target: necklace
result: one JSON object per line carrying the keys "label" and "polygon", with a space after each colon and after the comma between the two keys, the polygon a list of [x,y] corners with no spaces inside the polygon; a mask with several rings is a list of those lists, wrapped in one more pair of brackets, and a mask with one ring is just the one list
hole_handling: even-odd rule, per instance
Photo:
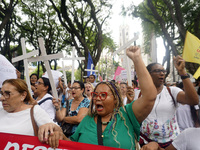
{"label": "necklace", "polygon": [[[112,116],[108,122],[104,122],[100,119],[101,120],[101,124],[104,125],[108,125],[112,118]],[[101,116],[97,116],[100,117],[101,119]]]}
{"label": "necklace", "polygon": [[107,124],[111,121],[110,120],[107,122],[101,122],[102,125],[109,125]]}

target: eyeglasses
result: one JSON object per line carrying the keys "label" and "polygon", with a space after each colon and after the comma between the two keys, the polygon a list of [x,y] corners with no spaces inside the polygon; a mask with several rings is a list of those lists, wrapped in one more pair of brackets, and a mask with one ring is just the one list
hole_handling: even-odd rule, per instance
{"label": "eyeglasses", "polygon": [[69,89],[73,90],[74,89],[76,90],[82,87],[72,87]]}
{"label": "eyeglasses", "polygon": [[10,91],[6,91],[4,92],[0,91],[1,96],[4,96],[6,98],[10,98],[11,94],[11,92]]}
{"label": "eyeglasses", "polygon": [[35,84],[36,84],[40,85],[45,83],[40,82],[36,82]]}
{"label": "eyeglasses", "polygon": [[98,93],[94,92],[91,92],[92,99],[95,100],[99,97],[103,102],[107,97],[108,93],[107,95],[107,92],[102,92]]}
{"label": "eyeglasses", "polygon": [[153,70],[149,73],[153,73],[151,72],[158,74],[162,73],[161,72],[165,74],[168,72],[166,70],[156,69],[154,70]]}

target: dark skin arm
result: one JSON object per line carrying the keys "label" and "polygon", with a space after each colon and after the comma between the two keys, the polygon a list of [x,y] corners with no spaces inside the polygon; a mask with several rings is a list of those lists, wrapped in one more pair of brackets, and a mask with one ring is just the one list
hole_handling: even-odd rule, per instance
{"label": "dark skin arm", "polygon": [[[138,77],[140,84],[140,88],[142,93],[142,97],[138,98],[132,105],[132,108],[135,115],[139,123],[143,123],[141,122],[148,116],[152,109],[154,105],[155,100],[157,95],[157,91],[150,75],[146,68],[146,67],[142,59],[140,48],[135,46],[132,46],[128,48],[126,52],[127,56],[133,61]],[[149,90],[150,89],[152,90]]]}
{"label": "dark skin arm", "polygon": [[142,147],[141,150],[176,150],[176,148],[171,144],[166,148],[165,149],[160,147],[158,144],[159,143],[153,142],[151,142],[147,144]]}
{"label": "dark skin arm", "polygon": [[[177,100],[179,103],[192,105],[196,105],[200,102],[199,101],[198,95],[190,79],[188,78],[182,80],[184,87],[184,91],[179,92],[177,96]],[[174,64],[180,76],[181,75],[186,75],[187,71],[186,73],[185,66],[185,62],[181,56],[176,56],[178,57],[174,57]]]}

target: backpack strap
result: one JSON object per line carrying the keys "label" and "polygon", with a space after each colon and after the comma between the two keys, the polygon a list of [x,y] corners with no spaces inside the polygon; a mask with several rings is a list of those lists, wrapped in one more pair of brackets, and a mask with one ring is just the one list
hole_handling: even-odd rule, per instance
{"label": "backpack strap", "polygon": [[[171,91],[169,87],[166,87],[173,101],[175,107],[176,107],[176,103],[174,98],[171,93]],[[141,90],[138,97],[138,98],[141,97]]]}
{"label": "backpack strap", "polygon": [[34,104],[32,108],[31,106],[30,112],[31,120],[34,132],[34,136],[38,136],[38,127],[35,121],[34,116],[34,110],[33,110],[35,105]]}
{"label": "backpack strap", "polygon": [[167,89],[169,93],[172,98],[175,108],[176,107],[176,103],[174,98],[171,93],[171,91],[169,87],[167,87]]}
{"label": "backpack strap", "polygon": [[44,99],[37,104],[40,105],[46,101],[48,100],[52,100],[54,98],[50,97],[48,97]]}

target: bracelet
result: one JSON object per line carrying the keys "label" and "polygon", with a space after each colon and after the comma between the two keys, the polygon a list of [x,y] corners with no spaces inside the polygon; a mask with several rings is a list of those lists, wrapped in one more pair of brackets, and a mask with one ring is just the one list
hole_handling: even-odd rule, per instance
{"label": "bracelet", "polygon": [[190,78],[190,75],[188,73],[184,75],[180,75],[182,80],[185,79]]}

